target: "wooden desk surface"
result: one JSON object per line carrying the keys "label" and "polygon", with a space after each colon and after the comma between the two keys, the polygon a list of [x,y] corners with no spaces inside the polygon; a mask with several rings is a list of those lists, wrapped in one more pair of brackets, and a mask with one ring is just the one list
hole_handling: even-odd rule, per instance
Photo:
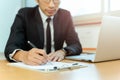
{"label": "wooden desk surface", "polygon": [[[47,73],[38,71],[29,70],[20,68],[7,65],[8,62],[5,60],[0,60],[0,80],[120,80],[120,60],[114,61],[105,62],[99,63],[86,63],[90,65],[88,67],[72,70],[65,71],[51,72]],[[67,61],[66,59],[65,61]]]}

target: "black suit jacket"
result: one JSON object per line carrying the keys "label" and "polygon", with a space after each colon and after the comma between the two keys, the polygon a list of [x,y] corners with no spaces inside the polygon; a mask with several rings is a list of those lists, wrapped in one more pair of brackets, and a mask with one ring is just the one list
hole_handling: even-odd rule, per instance
{"label": "black suit jacket", "polygon": [[[37,47],[38,48],[43,49],[44,45],[44,35],[43,24],[38,8],[38,6],[31,8],[24,8],[20,9],[11,28],[11,32],[7,43],[6,46],[5,51],[5,55],[8,61],[13,61],[9,59],[9,54],[10,54],[16,49],[30,50],[32,47],[29,46],[27,42],[28,40],[35,44]],[[64,47],[64,48],[67,52],[66,56],[67,55],[71,55],[80,54],[82,52],[82,48],[77,35],[74,29],[72,19],[70,14],[67,10],[59,9],[57,13],[55,15],[53,20],[54,32],[54,45],[55,51],[63,48],[63,47],[63,43],[66,42],[67,46],[68,47]]]}

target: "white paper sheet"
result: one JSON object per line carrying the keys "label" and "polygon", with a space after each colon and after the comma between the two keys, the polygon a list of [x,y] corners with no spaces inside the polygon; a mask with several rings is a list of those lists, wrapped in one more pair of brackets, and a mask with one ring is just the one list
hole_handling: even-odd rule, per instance
{"label": "white paper sheet", "polygon": [[44,71],[53,71],[57,70],[66,69],[79,68],[77,67],[81,68],[79,67],[84,67],[87,65],[81,65],[78,63],[72,63],[58,62],[49,62],[43,65],[35,66],[27,65],[21,62],[17,63],[8,63],[8,65],[17,66],[17,67],[21,67],[29,69],[39,70]]}

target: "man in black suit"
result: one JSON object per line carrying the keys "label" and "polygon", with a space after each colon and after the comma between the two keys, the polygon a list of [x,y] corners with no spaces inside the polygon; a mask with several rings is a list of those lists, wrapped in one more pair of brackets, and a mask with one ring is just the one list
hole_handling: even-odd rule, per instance
{"label": "man in black suit", "polygon": [[[71,16],[69,12],[69,11],[62,9],[59,8],[60,0],[36,0],[39,6],[38,6],[31,8],[24,8],[20,9],[16,16],[15,20],[11,28],[11,32],[5,49],[5,55],[8,61],[15,61],[19,62],[20,61],[26,64],[33,65],[45,64],[48,60],[53,61],[59,61],[63,60],[65,56],[72,55],[76,55],[81,53],[82,52],[82,48],[77,35],[74,29],[74,28]],[[47,34],[46,32],[47,28],[46,26],[48,25],[46,21],[47,18],[51,19],[50,20],[49,24],[51,33],[51,38],[49,34],[48,38],[47,39]],[[50,41],[51,47],[49,48],[50,50],[49,52],[46,52],[47,48],[46,46],[48,45],[47,41]],[[34,44],[37,48],[35,48],[31,47],[28,43],[28,41],[29,41]],[[63,47],[64,42],[68,45],[65,47]],[[52,48],[54,48],[54,50],[53,50]],[[52,50],[51,52],[51,48]],[[50,37],[50,40],[49,39]]]}

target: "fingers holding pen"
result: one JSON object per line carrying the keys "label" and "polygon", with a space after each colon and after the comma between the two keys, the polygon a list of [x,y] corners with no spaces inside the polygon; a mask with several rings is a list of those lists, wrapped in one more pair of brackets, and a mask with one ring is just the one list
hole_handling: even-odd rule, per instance
{"label": "fingers holding pen", "polygon": [[48,57],[45,51],[41,49],[37,49],[39,50],[36,50],[36,54],[37,53],[35,57],[40,60],[44,63],[46,63],[48,59]]}
{"label": "fingers holding pen", "polygon": [[44,50],[35,48],[34,48],[29,51],[28,52],[27,56],[26,57],[27,63],[29,63],[31,65],[35,64],[36,65],[45,64],[47,61],[47,55]]}
{"label": "fingers holding pen", "polygon": [[37,49],[36,52],[37,53],[47,59],[48,57],[45,51],[46,50],[41,49]]}
{"label": "fingers holding pen", "polygon": [[[28,44],[32,47],[34,48],[32,49],[31,49],[29,53],[32,54],[31,57],[33,54],[33,58],[37,59],[38,60],[33,60],[38,63],[41,61],[43,63],[46,63],[48,61],[48,57],[46,53],[43,49],[38,49],[34,44],[29,41],[28,40]],[[38,61],[39,59],[40,61]]]}

